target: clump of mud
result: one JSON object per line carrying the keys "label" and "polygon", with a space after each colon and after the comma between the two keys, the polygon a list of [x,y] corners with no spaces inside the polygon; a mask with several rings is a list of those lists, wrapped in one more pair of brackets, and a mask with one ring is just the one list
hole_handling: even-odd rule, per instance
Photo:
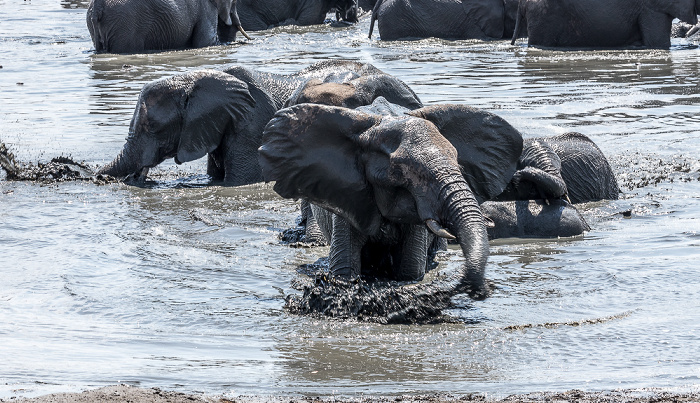
{"label": "clump of mud", "polygon": [[89,181],[100,184],[108,183],[118,181],[110,176],[94,175],[95,168],[89,166],[83,162],[76,162],[69,157],[61,156],[52,158],[49,163],[37,162],[36,164],[17,161],[13,153],[8,149],[4,143],[0,143],[0,166],[6,173],[6,179],[13,181],[27,181],[38,182],[43,184],[70,181]]}
{"label": "clump of mud", "polygon": [[616,156],[609,161],[617,175],[618,185],[622,191],[639,189],[664,183],[700,181],[700,160],[678,155],[670,156],[663,156],[651,154],[642,154],[638,152],[634,152]]}
{"label": "clump of mud", "polygon": [[361,321],[388,324],[432,324],[456,321],[455,319],[443,314],[443,310],[454,307],[450,295],[436,288],[434,292],[426,292],[426,287],[419,287],[395,282],[361,278],[351,281],[334,278],[321,268],[325,265],[320,261],[313,265],[307,265],[302,270],[314,271],[320,269],[310,281],[297,287],[302,293],[301,295],[293,294],[287,296],[285,306],[288,311],[294,314],[347,320],[352,319]]}

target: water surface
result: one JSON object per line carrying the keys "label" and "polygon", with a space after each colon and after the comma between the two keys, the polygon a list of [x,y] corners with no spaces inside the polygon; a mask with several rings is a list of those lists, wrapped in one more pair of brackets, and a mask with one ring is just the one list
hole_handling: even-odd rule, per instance
{"label": "water surface", "polygon": [[[700,386],[700,212],[699,51],[694,43],[674,39],[671,51],[552,52],[526,48],[522,43],[430,40],[386,43],[367,39],[368,18],[351,28],[287,27],[251,34],[256,40],[195,50],[124,56],[94,53],[85,23],[86,1],[0,0],[0,138],[24,161],[44,161],[61,154],[96,166],[110,161],[122,147],[139,90],[150,80],[200,68],[221,68],[236,64],[267,71],[289,73],[330,57],[368,62],[408,83],[425,103],[463,103],[496,112],[528,136],[579,131],[591,137],[611,160],[625,193],[621,200],[579,206],[593,230],[578,238],[540,241],[504,240],[492,243],[488,274],[498,288],[490,299],[475,303],[460,297],[452,314],[464,323],[418,326],[389,326],[313,319],[291,315],[283,310],[284,296],[292,292],[298,266],[325,255],[328,248],[294,249],[280,245],[276,235],[297,217],[296,203],[279,198],[267,184],[233,188],[206,186],[204,159],[176,167],[171,161],[152,171],[156,180],[147,188],[116,184],[102,186],[79,182],[46,185],[0,181],[0,398],[77,390],[118,383],[213,394],[276,394],[341,395],[452,392],[499,396],[517,392],[659,387],[687,390]],[[460,264],[461,252],[453,249],[440,256],[442,269]]]}

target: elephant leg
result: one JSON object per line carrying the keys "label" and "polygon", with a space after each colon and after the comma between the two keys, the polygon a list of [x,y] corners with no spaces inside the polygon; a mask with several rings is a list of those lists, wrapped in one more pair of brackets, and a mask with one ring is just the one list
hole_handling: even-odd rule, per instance
{"label": "elephant leg", "polygon": [[664,13],[648,9],[640,15],[639,23],[644,47],[652,49],[669,49],[671,44],[670,35],[672,25],[673,17],[670,16]]}
{"label": "elephant leg", "polygon": [[357,278],[361,275],[361,255],[362,249],[367,241],[368,237],[358,231],[348,222],[336,214],[332,214],[332,227],[331,242],[329,256],[329,266],[331,275],[349,280]]}
{"label": "elephant leg", "polygon": [[305,226],[304,242],[317,245],[327,245],[326,237],[320,227],[310,203],[306,199],[302,199],[300,205],[302,217],[301,223]]}
{"label": "elephant leg", "polygon": [[191,43],[191,47],[198,48],[216,45],[218,42],[217,33],[218,35],[217,24],[218,17],[214,16],[212,21],[207,21],[205,17],[203,21],[197,22],[192,33]]}
{"label": "elephant leg", "polygon": [[401,281],[418,281],[422,279],[426,272],[430,242],[426,226],[410,225],[405,231],[403,238],[402,247],[395,266],[393,275],[394,279]]}
{"label": "elephant leg", "polygon": [[224,166],[222,158],[220,149],[217,149],[207,155],[207,174],[214,180],[223,180],[225,175]]}

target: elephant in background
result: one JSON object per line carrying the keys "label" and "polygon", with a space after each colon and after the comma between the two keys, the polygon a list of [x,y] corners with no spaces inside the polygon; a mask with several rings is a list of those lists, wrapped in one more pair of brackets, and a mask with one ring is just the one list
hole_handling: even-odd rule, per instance
{"label": "elephant in background", "polygon": [[693,25],[679,21],[679,22],[673,24],[671,32],[671,38],[688,38],[692,36],[697,33],[700,28],[700,24]]}
{"label": "elephant in background", "polygon": [[141,52],[204,47],[235,40],[237,30],[250,39],[242,27],[236,9],[236,0],[91,0],[86,15],[87,24],[96,52],[137,53]]}
{"label": "elephant in background", "polygon": [[494,200],[519,200],[568,198],[572,204],[608,199],[613,200],[618,199],[620,191],[613,171],[603,153],[591,139],[581,133],[571,132],[556,136],[525,139],[522,154],[518,162],[518,169],[503,193]]}
{"label": "elephant in background", "polygon": [[101,168],[98,174],[122,178],[128,177],[143,178],[151,168],[170,158],[175,158],[176,163],[184,163],[208,155],[207,173],[215,180],[221,180],[225,185],[236,186],[263,181],[256,150],[260,146],[264,127],[277,110],[281,109],[288,98],[300,85],[312,78],[338,77],[348,79],[365,75],[374,75],[383,73],[372,65],[355,62],[330,60],[314,64],[298,72],[286,75],[255,71],[242,67],[233,67],[224,71],[204,70],[189,72],[158,80],[145,85],[141,92],[130,124],[128,137],[122,150],[114,160]]}
{"label": "elephant in background", "polygon": [[697,15],[700,10],[700,0],[519,0],[518,17],[512,43],[513,45],[523,27],[520,20],[527,19],[527,27],[528,45],[537,47],[578,49],[583,48],[599,49],[606,48],[638,48],[669,49],[672,23],[675,18],[692,25],[697,24]]}
{"label": "elephant in background", "polygon": [[564,200],[558,199],[547,202],[542,200],[494,201],[488,201],[481,204],[482,213],[490,222],[487,228],[489,239],[512,238],[547,238],[570,237],[579,235],[590,229],[584,218],[576,208]]}
{"label": "elephant in background", "polygon": [[484,274],[489,247],[484,218],[478,204],[500,193],[514,173],[522,147],[522,138],[517,130],[495,115],[461,105],[442,105],[420,108],[399,116],[383,115],[352,109],[314,104],[301,104],[280,110],[265,128],[259,155],[265,181],[275,181],[274,190],[284,198],[308,198],[330,243],[329,264],[332,277],[351,280],[364,276],[416,281],[422,278],[428,264],[428,251],[434,237],[458,240],[465,257],[464,269],[437,284],[426,285],[425,293],[442,292],[452,295],[465,292],[475,299],[485,299],[489,293]]}
{"label": "elephant in background", "polygon": [[378,25],[381,40],[414,39],[432,37],[448,39],[474,39],[489,40],[511,38],[514,32],[518,5],[517,0],[378,0],[373,9],[370,25],[369,37],[371,38],[376,20]]}
{"label": "elephant in background", "polygon": [[336,19],[350,23],[357,22],[358,7],[357,0],[238,0],[238,12],[241,18],[242,25],[245,30],[254,31],[264,30],[283,25],[299,25],[303,26],[321,24],[325,21],[327,13],[336,10]]}

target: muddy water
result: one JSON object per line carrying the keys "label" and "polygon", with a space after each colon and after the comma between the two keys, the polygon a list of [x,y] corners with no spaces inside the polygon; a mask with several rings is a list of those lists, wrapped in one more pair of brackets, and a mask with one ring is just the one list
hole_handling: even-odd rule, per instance
{"label": "muddy water", "polygon": [[[239,64],[267,71],[293,72],[321,59],[344,58],[371,63],[409,83],[426,104],[453,102],[481,107],[502,115],[527,136],[579,131],[591,136],[612,161],[625,194],[622,200],[580,206],[593,230],[579,238],[543,241],[500,241],[492,244],[488,275],[498,288],[492,297],[476,304],[461,298],[450,313],[462,323],[419,326],[387,326],[318,320],[293,316],[283,310],[284,297],[300,277],[297,267],[325,255],[326,248],[292,249],[279,245],[276,235],[297,217],[295,203],[278,198],[268,184],[236,188],[208,187],[204,160],[178,166],[168,163],[153,171],[153,180],[145,187],[84,182],[49,184],[0,181],[0,398],[77,390],[122,382],[136,385],[215,394],[276,394],[343,395],[446,392],[502,394],[543,390],[636,388],[652,386],[695,391],[700,385],[700,175],[699,86],[700,53],[695,43],[675,39],[671,51],[556,52],[527,49],[522,43],[430,40],[390,43],[366,39],[368,18],[353,28],[283,28],[252,34],[255,41],[188,51],[126,56],[94,54],[85,22],[86,1],[0,0],[0,137],[20,160],[38,162],[62,155],[97,166],[111,160],[123,143],[139,89],[150,80],[185,71]],[[442,269],[460,264],[461,252],[453,249],[440,256]]]}

